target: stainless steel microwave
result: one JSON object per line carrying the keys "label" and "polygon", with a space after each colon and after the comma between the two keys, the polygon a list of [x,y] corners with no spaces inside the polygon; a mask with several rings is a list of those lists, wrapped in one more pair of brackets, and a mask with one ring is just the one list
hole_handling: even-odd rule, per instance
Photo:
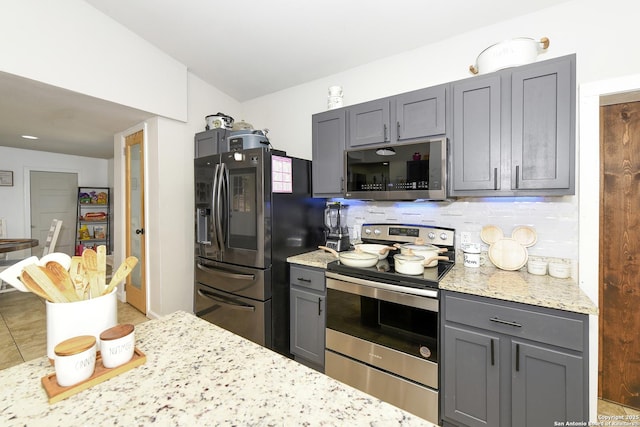
{"label": "stainless steel microwave", "polygon": [[447,196],[447,138],[439,138],[424,141],[393,145],[354,149],[345,151],[345,179],[346,183],[345,198],[372,200],[413,200],[417,199],[436,200],[445,200]]}

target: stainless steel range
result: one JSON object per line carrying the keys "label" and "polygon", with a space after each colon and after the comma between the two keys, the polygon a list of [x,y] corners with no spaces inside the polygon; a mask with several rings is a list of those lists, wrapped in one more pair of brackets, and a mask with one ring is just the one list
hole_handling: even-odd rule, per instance
{"label": "stainless steel range", "polygon": [[387,224],[363,224],[361,231],[363,243],[393,244],[413,243],[418,239],[447,250],[440,255],[448,257],[450,261],[439,261],[437,267],[425,268],[422,275],[405,275],[394,271],[394,256],[399,250],[390,252],[387,258],[379,261],[375,267],[361,268],[348,266],[336,261],[328,264],[326,273],[327,291],[327,311],[325,371],[330,376],[417,415],[435,424],[439,424],[438,401],[439,281],[455,264],[455,229],[417,225]]}

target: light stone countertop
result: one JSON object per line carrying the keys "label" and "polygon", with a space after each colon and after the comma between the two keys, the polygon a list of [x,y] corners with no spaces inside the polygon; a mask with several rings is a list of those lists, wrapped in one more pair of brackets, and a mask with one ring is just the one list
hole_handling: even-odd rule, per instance
{"label": "light stone countertop", "polygon": [[439,284],[440,289],[447,290],[539,306],[586,314],[598,315],[598,310],[595,305],[573,279],[558,279],[547,275],[541,276],[529,274],[525,268],[517,271],[507,271],[496,268],[492,265],[482,266],[478,268],[465,268],[461,263],[457,263],[445,276]]}
{"label": "light stone countertop", "polygon": [[[545,307],[586,314],[598,315],[598,310],[595,305],[573,279],[557,279],[547,275],[541,276],[533,275],[526,272],[526,267],[517,271],[509,271],[501,270],[492,265],[487,265],[477,268],[465,268],[460,261],[445,276],[439,284],[440,289],[453,291]],[[287,261],[291,263],[322,268],[326,268],[327,263],[336,259],[331,254],[321,250],[318,250],[288,258]]]}
{"label": "light stone countertop", "polygon": [[334,255],[326,251],[319,249],[317,250],[293,256],[287,258],[287,262],[294,264],[296,264],[319,268],[326,269],[327,264],[337,259]]}
{"label": "light stone countertop", "polygon": [[179,311],[162,318],[136,325],[136,345],[147,357],[146,363],[61,401],[50,405],[40,379],[54,371],[46,356],[0,371],[0,423],[3,427],[18,426],[235,426],[345,425],[354,426],[419,426],[431,424],[400,409],[352,388],[274,352],[211,324],[189,313]]}

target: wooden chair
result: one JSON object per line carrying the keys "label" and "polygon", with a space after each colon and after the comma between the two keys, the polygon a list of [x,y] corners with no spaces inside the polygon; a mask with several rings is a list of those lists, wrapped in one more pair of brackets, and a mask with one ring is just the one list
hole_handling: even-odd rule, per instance
{"label": "wooden chair", "polygon": [[[4,238],[7,237],[6,224],[6,219],[4,218],[0,218],[0,238]],[[8,257],[6,253],[0,253],[0,261],[4,260]]]}
{"label": "wooden chair", "polygon": [[44,256],[54,251],[63,221],[57,219],[53,219],[43,247],[43,251],[42,256]]}
{"label": "wooden chair", "polygon": [[[63,221],[57,219],[53,219],[44,244],[41,257],[53,252],[54,252],[57,241]],[[22,260],[18,259],[4,260],[0,259],[0,271]],[[0,292],[5,292],[15,289],[4,282],[0,280]],[[0,218],[0,233],[4,232],[1,227],[6,226],[5,220]],[[4,234],[0,235],[1,236],[6,235],[6,230]]]}

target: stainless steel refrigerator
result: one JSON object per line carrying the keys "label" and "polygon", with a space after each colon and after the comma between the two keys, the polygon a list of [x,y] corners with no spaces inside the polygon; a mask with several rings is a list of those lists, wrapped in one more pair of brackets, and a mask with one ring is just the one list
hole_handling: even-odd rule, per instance
{"label": "stainless steel refrigerator", "polygon": [[324,234],[323,214],[325,200],[311,197],[311,161],[290,157],[284,153],[264,148],[254,148],[195,159],[195,266],[194,311],[198,316],[264,346],[289,356],[289,271],[285,258],[315,249],[323,242]]}

